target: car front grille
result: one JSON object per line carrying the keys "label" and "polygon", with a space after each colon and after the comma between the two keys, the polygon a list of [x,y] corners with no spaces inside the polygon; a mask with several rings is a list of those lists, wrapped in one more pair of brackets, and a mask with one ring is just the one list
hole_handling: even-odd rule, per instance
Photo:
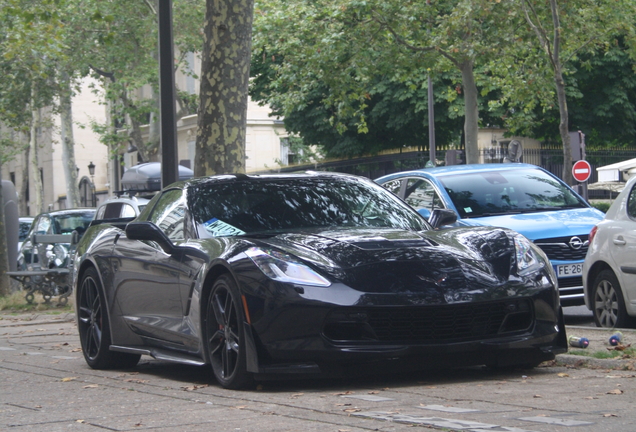
{"label": "car front grille", "polygon": [[338,310],[331,315],[324,329],[325,336],[334,341],[377,341],[387,343],[432,343],[466,341],[486,339],[529,330],[535,321],[531,303],[528,299],[481,303],[467,303],[454,305],[415,307],[397,307],[353,309],[349,311]]}
{"label": "car front grille", "polygon": [[[559,260],[564,261],[578,261],[584,259],[589,246],[588,235],[581,235],[579,236],[563,237],[547,239],[540,239],[535,241],[535,244],[543,250],[551,261]],[[575,239],[578,238],[580,242]]]}

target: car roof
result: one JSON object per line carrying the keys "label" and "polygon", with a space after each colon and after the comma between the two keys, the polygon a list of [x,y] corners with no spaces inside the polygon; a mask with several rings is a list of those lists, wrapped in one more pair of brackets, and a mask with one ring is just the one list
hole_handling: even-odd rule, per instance
{"label": "car roof", "polygon": [[57,216],[69,215],[73,214],[82,213],[95,212],[97,208],[86,207],[88,208],[78,208],[58,210],[43,212],[37,215],[37,217],[42,215]]}
{"label": "car roof", "polygon": [[383,177],[387,177],[390,175],[412,173],[428,173],[435,176],[441,176],[461,174],[468,174],[484,172],[503,171],[514,169],[537,169],[541,170],[543,169],[535,165],[523,163],[505,163],[501,164],[476,164],[456,165],[425,168],[416,170],[406,171],[390,174]]}
{"label": "car roof", "polygon": [[121,202],[135,204],[139,205],[140,204],[147,204],[150,200],[146,198],[134,196],[120,195],[122,196],[114,196],[109,198],[101,204],[100,203],[100,207],[114,202]]}
{"label": "car roof", "polygon": [[241,173],[235,174],[226,174],[203,177],[199,177],[174,183],[168,187],[185,188],[198,185],[212,183],[224,183],[238,181],[270,181],[292,179],[303,179],[320,178],[324,179],[331,178],[353,178],[367,182],[372,181],[368,178],[345,173],[329,172],[308,171],[301,173],[290,173],[258,174],[250,175]]}

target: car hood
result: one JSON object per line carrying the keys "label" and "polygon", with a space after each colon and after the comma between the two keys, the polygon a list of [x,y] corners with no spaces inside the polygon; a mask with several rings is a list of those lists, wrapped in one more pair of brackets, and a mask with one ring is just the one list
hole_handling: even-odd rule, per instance
{"label": "car hood", "polygon": [[464,219],[459,220],[459,225],[470,226],[493,226],[509,228],[524,235],[532,241],[547,238],[588,235],[591,229],[604,218],[603,213],[596,209],[587,208],[583,209],[572,209],[532,213],[506,215]]}
{"label": "car hood", "polygon": [[[514,256],[514,245],[507,230],[488,228],[455,228],[438,231],[414,232],[391,229],[346,229],[326,230],[309,233],[287,233],[268,239],[266,243],[296,256],[335,279],[359,291],[375,293],[415,295],[428,304],[444,303],[491,299],[495,290],[502,296],[511,294],[499,289],[503,284],[511,285],[511,268]],[[516,287],[520,291],[528,287],[519,281]]]}

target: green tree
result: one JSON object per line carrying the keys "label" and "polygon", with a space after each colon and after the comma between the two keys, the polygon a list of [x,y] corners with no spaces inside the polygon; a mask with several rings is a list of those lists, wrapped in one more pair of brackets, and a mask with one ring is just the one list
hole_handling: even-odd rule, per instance
{"label": "green tree", "polygon": [[[510,29],[500,25],[508,17],[507,3],[482,0],[451,0],[435,2],[386,0],[322,0],[306,2],[300,0],[272,1],[258,1],[255,25],[254,54],[275,53],[283,57],[281,65],[274,65],[275,73],[271,86],[272,92],[283,95],[277,102],[283,109],[282,115],[288,116],[303,100],[308,100],[307,94],[319,92],[318,85],[326,85],[330,92],[323,94],[322,103],[331,108],[330,122],[341,132],[348,128],[349,119],[354,119],[360,133],[368,133],[368,123],[365,115],[370,93],[377,77],[385,77],[394,82],[406,83],[413,79],[413,71],[425,76],[425,71],[432,73],[437,81],[445,75],[453,78],[462,97],[465,141],[468,162],[474,162],[478,160],[477,143],[480,97],[475,70],[478,64],[497,54],[500,42],[509,38]],[[453,96],[452,91],[445,91],[452,101],[456,100],[457,92]]]}
{"label": "green tree", "polygon": [[[8,99],[2,105],[0,120],[8,127],[16,126],[18,131],[28,135],[30,161],[29,179],[34,186],[34,196],[32,200],[32,207],[35,212],[42,212],[42,186],[38,165],[38,153],[37,128],[42,127],[41,109],[52,104],[55,95],[52,84],[54,80],[56,61],[63,56],[63,48],[62,25],[57,8],[59,1],[51,0],[36,1],[30,0],[4,0],[0,14],[0,26],[3,37],[0,41],[0,51],[2,55],[3,70],[11,72],[15,82],[0,84],[0,99]],[[18,111],[29,112],[29,118]],[[24,124],[18,124],[18,120],[25,120]]]}
{"label": "green tree", "polygon": [[245,172],[245,138],[248,89],[250,69],[251,42],[254,0],[207,0],[201,73],[200,102],[198,113],[198,127],[196,143],[196,155],[194,171],[196,176],[238,172]]}
{"label": "green tree", "polygon": [[[562,2],[555,0],[544,1],[534,0],[512,0],[511,5],[517,12],[513,15],[517,20],[519,10],[525,22],[525,31],[519,24],[517,28],[517,43],[506,45],[506,54],[501,56],[492,70],[493,75],[506,77],[497,83],[502,92],[502,100],[519,109],[515,116],[517,124],[531,120],[533,112],[538,105],[544,110],[557,106],[559,115],[558,129],[563,148],[564,164],[562,178],[570,184],[574,183],[571,171],[572,159],[569,134],[570,128],[568,97],[577,97],[576,91],[567,91],[568,76],[572,77],[579,57],[594,55],[602,50],[620,34],[633,33],[634,9],[633,1],[603,0],[596,2],[581,0]],[[528,31],[535,36],[529,39]]]}
{"label": "green tree", "polygon": [[[141,160],[147,162],[156,156],[159,145],[158,110],[159,97],[158,78],[158,28],[156,0],[136,1],[87,1],[73,0],[81,5],[80,11],[70,24],[73,44],[82,55],[77,60],[86,74],[90,73],[100,79],[102,86],[96,92],[103,92],[104,102],[108,107],[110,121],[106,124],[93,124],[94,130],[101,135],[102,142],[108,145],[112,152],[116,152],[128,143],[135,147]],[[193,65],[188,62],[189,54],[200,51],[202,42],[201,29],[203,24],[205,0],[176,0],[173,4],[173,20],[175,52],[175,67],[192,74]],[[178,117],[194,113],[193,96],[181,89],[177,89]],[[143,140],[141,126],[150,124],[150,135],[148,140]],[[141,89],[147,85],[150,91],[142,94]]]}

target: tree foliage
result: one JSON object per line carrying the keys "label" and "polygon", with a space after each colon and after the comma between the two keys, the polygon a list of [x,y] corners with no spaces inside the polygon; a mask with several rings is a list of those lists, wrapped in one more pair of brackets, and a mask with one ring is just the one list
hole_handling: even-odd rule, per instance
{"label": "tree foliage", "polygon": [[[425,113],[426,96],[421,85],[430,71],[435,83],[436,124],[440,124],[438,131],[445,131],[445,119],[462,118],[468,155],[476,146],[476,126],[497,125],[518,133],[540,131],[544,125],[553,125],[552,137],[559,137],[559,123],[568,118],[565,99],[556,97],[581,98],[581,90],[591,84],[577,85],[577,80],[587,77],[574,73],[582,55],[588,60],[604,53],[618,34],[632,35],[634,20],[621,20],[618,14],[625,8],[629,17],[634,6],[625,1],[603,0],[592,3],[581,0],[567,1],[502,0],[497,2],[476,0],[407,1],[387,0],[320,0],[309,2],[298,0],[259,0],[256,7],[253,65],[255,78],[252,90],[252,97],[271,104],[292,131],[301,133],[309,142],[324,143],[332,154],[352,155],[375,150],[385,145],[398,146],[403,140],[398,131],[389,126],[391,120],[372,114],[380,99],[393,104],[406,126],[408,117],[418,117]],[[412,135],[427,134],[426,126],[409,129]],[[396,99],[418,101],[407,105],[395,104]]]}

